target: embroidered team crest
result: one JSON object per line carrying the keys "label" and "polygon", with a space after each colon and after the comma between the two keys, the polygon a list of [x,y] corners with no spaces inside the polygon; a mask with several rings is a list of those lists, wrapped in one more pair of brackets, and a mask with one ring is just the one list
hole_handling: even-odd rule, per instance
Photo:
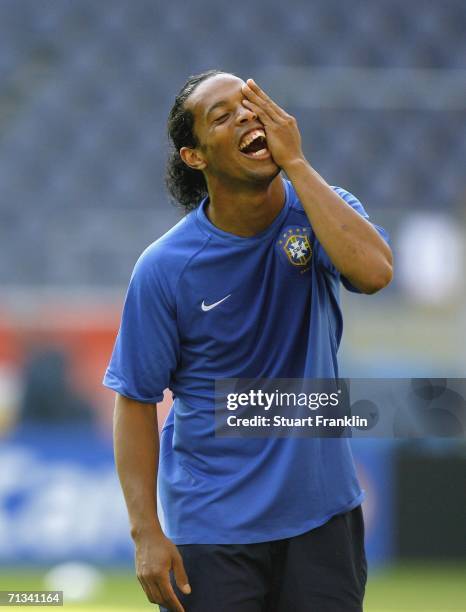
{"label": "embroidered team crest", "polygon": [[283,235],[279,242],[279,244],[286,254],[290,263],[296,266],[304,266],[308,264],[312,255],[312,250],[308,235],[309,229],[307,228],[294,228],[286,231]]}

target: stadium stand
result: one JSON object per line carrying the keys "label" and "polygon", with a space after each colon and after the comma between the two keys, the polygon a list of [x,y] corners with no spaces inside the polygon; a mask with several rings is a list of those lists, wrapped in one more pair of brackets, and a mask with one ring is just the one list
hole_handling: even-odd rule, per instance
{"label": "stadium stand", "polygon": [[[3,0],[0,4],[0,234],[3,255],[0,259],[1,285],[73,285],[114,287],[125,285],[133,263],[143,247],[167,230],[181,215],[169,201],[163,183],[166,148],[165,120],[174,95],[188,75],[215,66],[244,76],[253,75],[266,86],[275,66],[298,66],[306,70],[357,67],[378,70],[397,68],[437,74],[464,68],[466,10],[463,0],[446,0],[442,2],[387,0],[344,3],[334,0],[272,2],[265,0],[253,3],[241,0],[229,5],[211,0],[162,2],[151,0],[71,1]],[[402,107],[390,107],[372,91],[359,91],[359,97],[374,100],[372,109],[338,102],[334,108],[316,103],[311,108],[292,100],[287,108],[299,118],[309,159],[330,182],[340,184],[357,194],[376,216],[379,209],[438,208],[457,214],[464,207],[465,107],[461,104],[432,109],[419,98]]]}

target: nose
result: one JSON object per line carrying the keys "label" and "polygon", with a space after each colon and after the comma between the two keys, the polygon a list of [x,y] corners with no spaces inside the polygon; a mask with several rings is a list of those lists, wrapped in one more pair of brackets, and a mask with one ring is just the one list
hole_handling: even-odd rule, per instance
{"label": "nose", "polygon": [[237,116],[237,120],[239,124],[243,124],[257,119],[257,117],[256,113],[251,110],[247,108],[242,104],[240,104],[239,107]]}

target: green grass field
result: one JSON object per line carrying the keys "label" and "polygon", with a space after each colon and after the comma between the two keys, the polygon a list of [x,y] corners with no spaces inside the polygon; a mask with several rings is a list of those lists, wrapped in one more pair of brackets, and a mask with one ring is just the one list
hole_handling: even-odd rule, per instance
{"label": "green grass field", "polygon": [[[365,605],[365,612],[466,612],[466,565],[408,565],[398,566],[371,575],[368,584]],[[145,610],[157,610],[147,600],[135,577],[130,572],[106,571],[102,589],[98,595],[86,603],[66,603],[62,609],[87,612],[94,610],[98,612],[137,612]],[[36,590],[45,589],[42,580],[43,572],[36,570],[24,570],[6,571],[2,568],[0,572],[0,590]],[[5,606],[1,609],[18,611],[18,607]],[[43,606],[40,610],[57,610],[57,607]]]}

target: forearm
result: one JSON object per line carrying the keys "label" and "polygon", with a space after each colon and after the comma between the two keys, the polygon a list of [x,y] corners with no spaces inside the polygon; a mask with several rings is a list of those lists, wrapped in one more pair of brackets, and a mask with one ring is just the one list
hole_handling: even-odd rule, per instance
{"label": "forearm", "polygon": [[286,173],[293,184],[316,235],[334,265],[351,283],[364,292],[371,293],[386,286],[392,278],[392,256],[390,248],[371,224],[341,199],[338,195],[303,158],[286,167]]}
{"label": "forearm", "polygon": [[114,450],[116,466],[128,510],[132,536],[135,540],[142,536],[162,532],[157,514],[156,487],[159,451],[159,442],[156,405],[141,403],[117,394],[114,413]]}

